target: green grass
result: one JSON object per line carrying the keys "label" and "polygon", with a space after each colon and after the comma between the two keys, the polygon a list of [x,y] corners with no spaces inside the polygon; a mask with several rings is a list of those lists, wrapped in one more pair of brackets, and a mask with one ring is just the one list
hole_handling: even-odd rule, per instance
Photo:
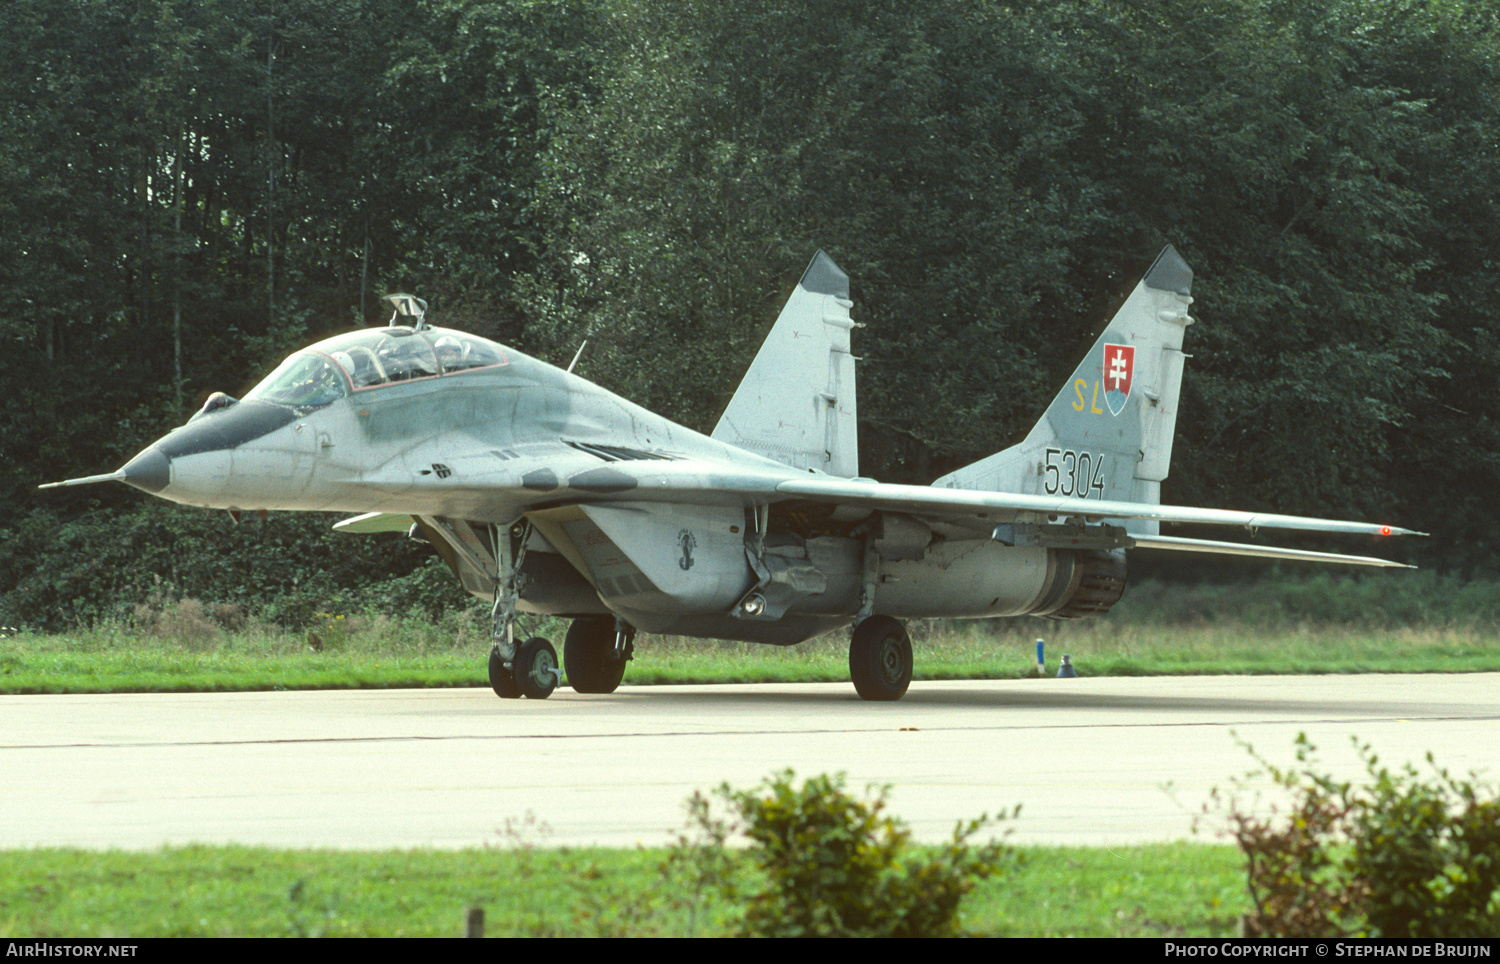
{"label": "green grass", "polygon": [[[711,935],[727,933],[735,909],[720,898],[696,894],[662,871],[666,850],[547,850],[512,843],[487,850],[354,852],[292,851],[239,847],[187,847],[148,852],[41,850],[0,853],[0,935],[34,937],[286,936],[461,936],[466,908],[484,908],[487,936],[564,935]],[[1246,907],[1241,856],[1227,845],[1174,844],[1115,849],[1020,848],[1020,868],[980,885],[963,903],[964,928],[974,933],[1013,936],[1231,936]]]}
{"label": "green grass", "polygon": [[[41,850],[0,853],[0,933],[27,937],[264,936],[454,936],[462,933],[465,909],[484,908],[488,935],[723,934],[731,928],[735,908],[662,870],[668,852],[549,849],[534,846],[525,826],[485,850],[356,852],[290,851],[237,847],[188,847],[141,853]],[[1046,638],[1049,670],[1068,652],[1082,675],[1463,672],[1500,670],[1495,587],[1424,574],[1354,578],[1320,575],[1240,586],[1136,587],[1105,620],[1062,624],[1036,620],[911,623],[919,679],[1023,677],[1034,672],[1034,639]],[[266,689],[483,685],[488,644],[485,618],[473,612],[435,622],[375,615],[323,614],[309,631],[291,633],[263,624],[220,626],[193,600],[180,600],[143,623],[111,623],[58,636],[0,629],[0,693]],[[974,933],[1019,936],[1229,936],[1247,907],[1242,856],[1230,845],[1185,843],[1109,849],[1023,848],[1020,866],[978,887],[963,904],[964,926]],[[836,634],[791,648],[641,636],[627,683],[847,680],[846,635]],[[525,620],[521,629],[560,642],[567,626],[556,620]]]}
{"label": "green grass", "polygon": [[[432,624],[412,619],[336,617],[302,635],[255,627],[233,632],[216,630],[186,637],[145,634],[118,626],[62,635],[19,633],[0,639],[0,693],[135,692],[465,686],[484,685],[488,643],[480,620]],[[1060,656],[1068,652],[1081,675],[1112,676],[1241,674],[1471,672],[1500,670],[1500,646],[1493,632],[1480,627],[1368,629],[1335,626],[1254,628],[1233,622],[1189,627],[1109,620],[1080,624],[1056,624],[1036,620],[975,623],[913,622],[917,679],[1015,679],[1034,673],[1034,639],[1046,638],[1049,671],[1055,672]],[[641,635],[626,681],[633,684],[840,681],[848,680],[846,634],[837,633],[790,648]],[[534,620],[526,629],[561,643],[566,625],[556,620]]]}
{"label": "green grass", "polygon": [[[1270,573],[1251,583],[1188,586],[1147,581],[1130,589],[1107,617],[1069,624],[1031,618],[973,621],[915,620],[909,626],[916,652],[917,679],[1016,678],[1034,673],[1034,639],[1045,638],[1051,671],[1067,652],[1082,675],[1150,675],[1467,672],[1500,670],[1500,584],[1421,572],[1373,573],[1354,576],[1303,570]],[[434,620],[378,614],[318,613],[310,627],[297,633],[244,617],[239,607],[212,606],[163,594],[125,619],[54,636],[0,627],[0,693],[471,686],[485,684],[489,620],[482,606]],[[835,633],[790,648],[641,635],[626,679],[630,683],[847,681],[847,633]],[[519,634],[547,636],[560,648],[567,626],[561,619],[525,618]]]}
{"label": "green grass", "polygon": [[1019,848],[1023,862],[1016,872],[976,890],[963,905],[964,921],[970,930],[1006,936],[1153,937],[1235,936],[1240,918],[1251,906],[1245,889],[1244,857],[1231,845],[1180,843],[1112,848]]}

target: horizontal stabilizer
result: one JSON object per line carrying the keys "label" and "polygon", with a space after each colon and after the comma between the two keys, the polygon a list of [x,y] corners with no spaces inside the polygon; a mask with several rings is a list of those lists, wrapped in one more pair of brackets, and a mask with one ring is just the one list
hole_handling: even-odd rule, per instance
{"label": "horizontal stabilizer", "polygon": [[1373,557],[1259,546],[1240,543],[1158,536],[1139,536],[1133,538],[1134,548],[1245,556],[1289,560],[1395,568],[1417,568],[1409,565]]}

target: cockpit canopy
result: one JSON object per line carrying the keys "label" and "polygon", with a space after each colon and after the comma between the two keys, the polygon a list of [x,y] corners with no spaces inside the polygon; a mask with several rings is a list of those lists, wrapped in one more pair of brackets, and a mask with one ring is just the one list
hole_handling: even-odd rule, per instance
{"label": "cockpit canopy", "polygon": [[504,349],[493,342],[460,332],[432,327],[418,331],[401,327],[362,330],[329,338],[291,356],[245,396],[247,400],[269,402],[304,409],[320,408],[352,393],[393,383],[438,377],[476,369],[508,365]]}

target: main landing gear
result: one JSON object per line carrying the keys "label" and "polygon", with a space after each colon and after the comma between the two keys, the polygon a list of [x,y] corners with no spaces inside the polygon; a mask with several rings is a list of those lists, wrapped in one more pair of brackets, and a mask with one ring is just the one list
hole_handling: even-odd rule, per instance
{"label": "main landing gear", "polygon": [[908,634],[900,621],[886,615],[872,615],[859,622],[854,631],[849,650],[850,675],[858,696],[869,701],[898,701],[908,689],[913,673],[913,650]]}
{"label": "main landing gear", "polygon": [[576,692],[586,694],[611,694],[621,683],[627,663],[632,657],[634,629],[622,621],[609,616],[576,618],[573,622],[565,639],[563,655],[568,681]]}
{"label": "main landing gear", "polygon": [[[564,643],[564,664],[569,683],[576,692],[588,694],[612,693],[619,685],[633,651],[634,629],[610,617],[584,617],[574,620]],[[546,638],[531,637],[514,649],[514,659],[507,661],[502,654],[503,640],[498,640],[489,657],[488,670],[490,683],[497,696],[507,699],[521,698],[545,699],[555,691],[561,674],[556,650]]]}

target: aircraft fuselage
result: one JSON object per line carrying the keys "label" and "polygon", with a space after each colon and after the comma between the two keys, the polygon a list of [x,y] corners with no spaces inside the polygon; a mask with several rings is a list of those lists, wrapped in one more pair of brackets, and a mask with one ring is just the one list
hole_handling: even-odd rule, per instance
{"label": "aircraft fuselage", "polygon": [[[519,608],[570,615],[614,613],[649,631],[788,644],[853,621],[871,570],[862,533],[874,513],[794,524],[775,490],[779,483],[808,474],[681,427],[585,380],[508,348],[442,329],[393,336],[380,329],[330,339],[295,356],[240,402],[221,399],[126,464],[124,482],[175,502],[237,511],[292,510],[374,513],[417,519],[427,537],[454,543],[445,555],[470,593],[488,599],[495,591],[493,535],[463,552],[463,534],[530,521]],[[897,616],[1002,616],[1034,611],[1072,571],[1047,549],[1003,546],[988,538],[937,539],[922,526],[913,537],[875,562],[876,612]],[[395,338],[482,345],[492,363],[449,371],[433,360],[415,377],[359,382],[356,351],[380,361],[380,342]],[[757,615],[738,605],[760,583],[770,590],[771,606]]]}
{"label": "aircraft fuselage", "polygon": [[1193,271],[1171,246],[1162,250],[1024,439],[924,486],[890,485],[859,477],[850,280],[823,251],[814,256],[710,436],[684,428],[571,374],[479,337],[424,325],[425,302],[397,294],[391,326],[334,336],[289,357],[241,401],[217,394],[184,426],[158,441],[117,472],[53,483],[72,486],[116,479],[176,502],[234,510],[317,510],[361,513],[334,526],[348,532],[405,531],[430,542],[469,593],[493,602],[495,644],[488,663],[491,685],[502,698],[549,696],[561,673],[549,640],[513,638],[517,610],[573,617],[564,648],[568,679],[579,693],[609,693],[621,682],[635,630],[789,644],[852,623],[849,673],[866,700],[899,700],[912,678],[912,646],[900,618],[1037,615],[1070,619],[1105,614],[1124,592],[1126,550],[1141,549],[1387,567],[1402,565],[1382,558],[1161,534],[1163,522],[1383,536],[1413,534],[1390,525],[1161,504],[1181,396]]}

